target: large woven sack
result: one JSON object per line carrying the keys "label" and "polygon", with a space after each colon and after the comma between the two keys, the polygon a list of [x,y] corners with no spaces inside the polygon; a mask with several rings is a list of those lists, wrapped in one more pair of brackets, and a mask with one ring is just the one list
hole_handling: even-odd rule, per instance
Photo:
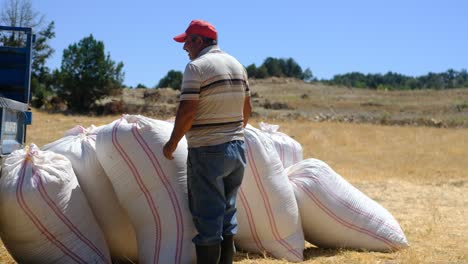
{"label": "large woven sack", "polygon": [[260,122],[259,126],[261,131],[265,132],[272,140],[274,144],[276,150],[282,163],[284,168],[288,167],[295,164],[303,159],[303,150],[301,144],[288,135],[279,131],[279,126],[277,125]]}
{"label": "large woven sack", "polygon": [[18,263],[110,263],[110,257],[104,236],[95,219],[84,195],[78,183],[70,162],[66,157],[49,151],[41,151],[32,143],[27,149],[15,151],[6,158],[2,166],[2,175],[0,179],[0,235],[3,242],[9,252]]}
{"label": "large woven sack", "polygon": [[287,169],[287,173],[293,186],[299,207],[305,236],[307,241],[317,246],[327,248],[348,248],[378,251],[391,251],[408,246],[406,238],[398,223],[388,211],[376,202],[354,187],[322,161],[315,159],[306,159]]}
{"label": "large woven sack", "polygon": [[113,259],[129,260],[136,261],[138,253],[136,243],[136,237],[135,232],[128,216],[121,206],[118,200],[112,185],[99,162],[97,158],[95,147],[96,136],[99,128],[92,126],[86,129],[81,126],[76,126],[65,133],[66,136],[43,147],[42,150],[49,150],[67,157],[71,162],[79,183],[101,228],[103,231]]}
{"label": "large woven sack", "polygon": [[300,217],[293,190],[271,139],[263,132],[249,125],[245,130],[247,164],[243,181],[238,194],[238,233],[235,238],[238,246],[246,251],[262,253],[268,253],[279,259],[285,259],[292,262],[299,262],[303,260],[304,240]]}
{"label": "large woven sack", "polygon": [[167,160],[163,155],[162,148],[169,138],[174,124],[141,116],[125,115],[118,120],[101,128],[97,136],[96,149],[98,157],[112,184],[120,202],[128,214],[136,232],[139,257],[139,263],[193,263],[195,252],[191,240],[195,233],[188,205],[186,179],[187,144],[185,140],[181,140],[172,160]]}

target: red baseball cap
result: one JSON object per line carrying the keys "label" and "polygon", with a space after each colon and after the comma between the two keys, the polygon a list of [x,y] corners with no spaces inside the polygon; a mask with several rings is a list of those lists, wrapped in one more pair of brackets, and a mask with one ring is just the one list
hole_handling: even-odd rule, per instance
{"label": "red baseball cap", "polygon": [[184,42],[187,36],[187,35],[194,34],[209,38],[216,40],[217,40],[217,32],[214,26],[211,24],[205,21],[201,20],[193,20],[188,27],[185,32],[181,34],[174,37],[173,39],[177,42]]}

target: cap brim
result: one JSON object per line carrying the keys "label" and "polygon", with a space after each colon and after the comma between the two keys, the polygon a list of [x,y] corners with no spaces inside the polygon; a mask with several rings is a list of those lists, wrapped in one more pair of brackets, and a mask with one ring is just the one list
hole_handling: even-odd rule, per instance
{"label": "cap brim", "polygon": [[185,33],[181,33],[183,34],[178,35],[173,38],[176,42],[185,42],[185,41],[187,34]]}

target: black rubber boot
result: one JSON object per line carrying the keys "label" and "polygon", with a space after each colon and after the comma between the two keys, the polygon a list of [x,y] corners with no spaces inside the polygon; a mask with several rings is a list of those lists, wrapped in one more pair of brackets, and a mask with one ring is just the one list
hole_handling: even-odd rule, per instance
{"label": "black rubber boot", "polygon": [[217,264],[219,263],[220,255],[221,251],[220,244],[215,244],[217,245],[203,246],[196,245],[197,264]]}
{"label": "black rubber boot", "polygon": [[225,235],[221,244],[221,251],[220,264],[231,264],[233,263],[233,259],[236,252],[235,246],[234,243],[234,236],[232,235]]}

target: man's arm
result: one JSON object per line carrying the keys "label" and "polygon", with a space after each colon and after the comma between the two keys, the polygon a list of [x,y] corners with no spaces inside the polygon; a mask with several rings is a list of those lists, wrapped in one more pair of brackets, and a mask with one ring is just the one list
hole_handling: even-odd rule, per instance
{"label": "man's arm", "polygon": [[245,128],[247,124],[251,114],[251,109],[252,109],[251,105],[251,101],[250,96],[246,96],[244,100],[243,117],[243,123]]}
{"label": "man's arm", "polygon": [[176,148],[178,143],[186,133],[191,127],[194,120],[199,101],[197,100],[184,100],[180,101],[176,116],[173,130],[170,138],[168,142],[164,145],[163,152],[164,156],[168,159],[172,160],[173,156],[172,155]]}

